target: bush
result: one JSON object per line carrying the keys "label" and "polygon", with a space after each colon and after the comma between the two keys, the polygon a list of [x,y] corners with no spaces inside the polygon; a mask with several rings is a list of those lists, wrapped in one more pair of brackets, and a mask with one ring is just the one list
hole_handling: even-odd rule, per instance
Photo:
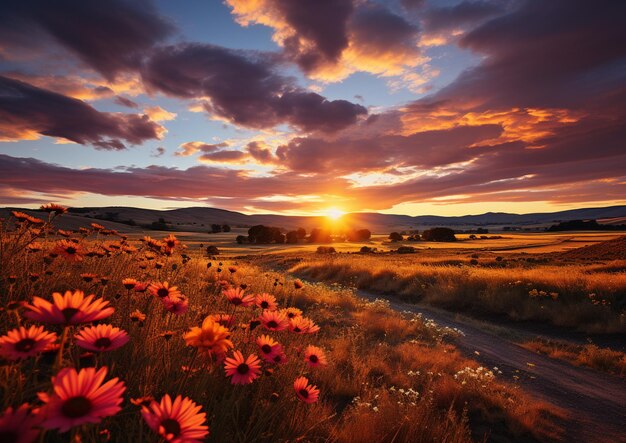
{"label": "bush", "polygon": [[294,244],[298,243],[298,232],[296,231],[289,231],[286,235],[286,243],[290,244]]}
{"label": "bush", "polygon": [[397,253],[404,254],[411,253],[415,253],[417,249],[412,246],[402,246],[397,249]]}
{"label": "bush", "polygon": [[218,233],[222,232],[222,226],[218,224],[212,224],[211,227],[211,233]]}
{"label": "bush", "polygon": [[226,232],[231,232],[231,227],[229,225],[225,224],[221,226],[222,232],[228,233]]}
{"label": "bush", "polygon": [[423,231],[422,238],[426,241],[451,242],[457,241],[453,230],[448,228],[438,227]]}
{"label": "bush", "polygon": [[334,247],[330,246],[319,246],[316,251],[317,253],[326,254],[336,253],[336,251]]}
{"label": "bush", "polygon": [[257,225],[252,227],[248,231],[248,238],[250,243],[260,244],[281,243],[285,243],[285,236],[281,233],[279,228],[274,227],[270,227],[262,225]]}
{"label": "bush", "polygon": [[377,249],[378,248],[373,248],[368,246],[364,246],[360,248],[360,252],[363,253],[372,253],[376,251]]}
{"label": "bush", "polygon": [[309,243],[328,243],[333,242],[329,231],[320,228],[316,228],[311,231],[308,240]]}
{"label": "bush", "polygon": [[239,235],[236,238],[236,242],[239,244],[243,244],[248,242],[248,238],[247,236]]}
{"label": "bush", "polygon": [[305,229],[300,227],[301,228],[298,228],[296,232],[297,232],[298,239],[304,239],[306,236],[306,231]]}
{"label": "bush", "polygon": [[207,246],[206,251],[207,255],[211,256],[214,255],[219,255],[219,249],[215,246],[213,245],[209,245],[211,246]]}
{"label": "bush", "polygon": [[393,242],[401,241],[403,240],[403,236],[399,233],[397,232],[393,232],[389,234],[388,239],[392,241]]}

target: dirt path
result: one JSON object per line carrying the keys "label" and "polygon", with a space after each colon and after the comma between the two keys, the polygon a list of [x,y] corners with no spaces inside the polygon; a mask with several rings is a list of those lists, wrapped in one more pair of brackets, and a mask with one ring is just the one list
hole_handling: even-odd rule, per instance
{"label": "dirt path", "polygon": [[[626,381],[588,369],[574,366],[527,350],[493,333],[481,329],[475,326],[455,320],[452,315],[425,307],[389,299],[392,309],[421,313],[424,317],[432,319],[440,325],[462,330],[465,335],[459,339],[458,346],[463,352],[490,368],[497,366],[510,381],[517,381],[525,391],[564,409],[568,414],[565,442],[626,442]],[[358,290],[357,295],[370,300],[383,297]],[[515,380],[514,375],[520,378]]]}

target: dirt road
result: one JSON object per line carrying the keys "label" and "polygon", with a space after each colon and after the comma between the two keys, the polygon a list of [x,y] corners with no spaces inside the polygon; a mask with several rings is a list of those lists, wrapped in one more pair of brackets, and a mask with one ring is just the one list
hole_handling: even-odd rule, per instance
{"label": "dirt road", "polygon": [[[455,320],[452,314],[445,313],[422,306],[389,299],[392,308],[401,311],[408,311],[419,313],[441,325],[462,330],[465,335],[459,339],[458,346],[463,352],[490,368],[497,366],[503,373],[503,377],[519,383],[523,390],[564,409],[568,414],[564,442],[626,442],[626,383],[618,378],[585,368],[576,367],[564,362],[531,352],[508,340],[476,326]],[[358,290],[358,295],[369,300],[383,297]]]}

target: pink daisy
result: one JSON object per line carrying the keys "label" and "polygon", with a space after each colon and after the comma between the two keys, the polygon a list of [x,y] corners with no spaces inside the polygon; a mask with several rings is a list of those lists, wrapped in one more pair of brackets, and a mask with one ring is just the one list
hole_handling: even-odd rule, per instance
{"label": "pink daisy", "polygon": [[172,401],[169,395],[165,394],[159,403],[152,401],[149,407],[143,406],[141,412],[144,419],[150,428],[164,438],[167,442],[178,443],[194,443],[203,441],[209,433],[208,426],[204,424],[206,420],[206,414],[200,411],[202,407],[187,397],[183,398],[179,395]]}
{"label": "pink daisy", "polygon": [[259,351],[263,360],[273,363],[275,356],[282,353],[282,346],[276,341],[267,335],[262,335],[257,338],[256,342],[259,348]]}
{"label": "pink daisy", "polygon": [[305,350],[305,361],[310,367],[327,366],[327,359],[324,352],[321,348],[314,346],[308,346]]}
{"label": "pink daisy", "polygon": [[250,306],[254,303],[255,299],[253,295],[244,295],[244,290],[240,288],[231,288],[223,291],[223,295],[227,298],[230,303],[236,306],[240,305],[244,307]]}
{"label": "pink daisy", "polygon": [[96,352],[115,350],[126,344],[129,340],[128,334],[122,330],[109,324],[104,325],[99,325],[85,328],[75,335],[76,343],[79,346],[85,349]]}
{"label": "pink daisy", "polygon": [[256,295],[255,302],[257,306],[264,310],[273,311],[277,309],[278,305],[275,296],[265,293]]}
{"label": "pink daisy", "polygon": [[123,382],[116,378],[110,380],[103,384],[104,379],[107,373],[107,368],[103,367],[96,371],[95,367],[83,368],[79,373],[73,368],[63,368],[53,379],[53,394],[39,393],[39,397],[45,404],[39,412],[43,418],[42,426],[47,429],[57,429],[61,432],[65,432],[76,426],[88,423],[99,423],[104,417],[113,416],[121,410],[122,396],[126,389]]}
{"label": "pink daisy", "polygon": [[166,310],[176,315],[181,315],[187,312],[189,303],[187,298],[182,294],[176,297],[169,296],[161,299],[164,306]]}
{"label": "pink daisy", "polygon": [[265,328],[271,331],[281,331],[286,329],[289,325],[289,321],[285,313],[278,311],[270,311],[266,310],[260,315],[259,319]]}
{"label": "pink daisy", "polygon": [[14,410],[11,406],[0,415],[0,441],[10,443],[31,443],[35,441],[39,433],[39,429],[36,428],[40,421],[38,417],[30,412],[30,406],[26,403]]}
{"label": "pink daisy", "polygon": [[305,377],[300,377],[295,380],[294,385],[294,389],[296,393],[297,398],[302,401],[306,403],[313,403],[317,401],[319,397],[319,389],[315,386],[309,384],[309,380]]}
{"label": "pink daisy", "polygon": [[32,304],[25,305],[28,311],[24,313],[27,318],[45,323],[56,324],[72,325],[100,320],[108,317],[113,314],[114,308],[108,306],[109,302],[102,299],[98,299],[94,300],[94,293],[86,297],[82,291],[78,290],[73,293],[67,290],[64,295],[56,292],[52,295],[53,299],[53,303],[38,297],[34,297]]}
{"label": "pink daisy", "polygon": [[307,318],[303,317],[295,317],[289,320],[289,327],[290,331],[294,332],[299,334],[312,333],[318,332],[320,328],[311,320]]}
{"label": "pink daisy", "polygon": [[31,326],[27,329],[21,325],[19,328],[8,331],[6,335],[0,337],[0,356],[9,360],[17,360],[33,356],[45,350],[46,348],[57,340],[57,334],[45,331],[43,326]]}
{"label": "pink daisy", "polygon": [[240,351],[234,351],[232,358],[226,358],[224,363],[226,376],[232,376],[231,383],[234,384],[247,384],[252,383],[253,380],[259,377],[261,370],[260,359],[252,353],[245,361],[242,354]]}

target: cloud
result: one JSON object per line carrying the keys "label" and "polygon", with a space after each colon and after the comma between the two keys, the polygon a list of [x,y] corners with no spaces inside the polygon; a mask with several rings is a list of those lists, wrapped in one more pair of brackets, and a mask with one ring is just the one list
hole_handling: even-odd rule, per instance
{"label": "cloud", "polygon": [[159,106],[152,106],[144,109],[143,112],[152,120],[157,122],[174,120],[178,114],[167,111]]}
{"label": "cloud", "polygon": [[243,159],[247,157],[247,154],[241,151],[233,150],[220,150],[220,151],[205,153],[199,156],[198,160],[205,163],[240,163]]}
{"label": "cloud", "polygon": [[143,53],[172,33],[174,29],[170,22],[159,15],[150,1],[136,0],[109,0],[104,8],[99,2],[89,2],[78,0],[61,0],[50,2],[45,0],[3,1],[0,16],[0,45],[9,48],[9,54],[14,53],[23,48],[33,50],[41,54],[48,51],[49,37],[78,57],[83,62],[111,80],[120,72],[137,67]]}
{"label": "cloud", "polygon": [[142,75],[145,84],[152,90],[176,97],[191,99],[205,97],[204,108],[213,115],[238,125],[251,128],[270,128],[284,122],[304,131],[335,131],[355,123],[358,117],[367,113],[365,107],[343,100],[328,100],[318,94],[298,88],[288,79],[275,73],[273,69],[274,61],[258,54],[241,52],[206,44],[182,44],[162,47],[155,51],[143,68]]}
{"label": "cloud", "polygon": [[264,164],[268,164],[276,162],[276,159],[273,154],[271,150],[268,146],[261,142],[255,141],[247,143],[246,150],[250,155],[255,160],[259,163]]}
{"label": "cloud", "polygon": [[155,157],[156,158],[160,157],[164,155],[166,151],[164,147],[157,147],[153,153],[152,152],[151,157]]}
{"label": "cloud", "polygon": [[132,100],[122,96],[116,96],[114,100],[115,103],[120,105],[123,106],[131,108],[138,108],[139,106],[137,103]]}
{"label": "cloud", "polygon": [[118,150],[127,148],[125,143],[138,144],[150,139],[159,139],[165,128],[150,120],[146,115],[109,113],[98,111],[85,102],[33,86],[23,82],[0,76],[0,140],[9,141],[26,139],[30,140],[37,139],[42,135],[63,138],[79,144],[90,144],[99,149]]}
{"label": "cloud", "polygon": [[214,152],[221,148],[230,146],[225,142],[214,144],[208,144],[203,142],[197,141],[193,142],[188,142],[184,143],[179,146],[179,150],[174,154],[177,156],[190,156],[199,152],[206,153],[204,154]]}
{"label": "cloud", "polygon": [[310,1],[294,2],[286,0],[260,0],[253,2],[242,0],[227,0],[238,23],[244,26],[256,23],[274,28],[273,39],[281,46],[285,57],[299,66],[309,77],[324,81],[340,81],[355,72],[362,71],[384,76],[399,75],[407,72],[423,62],[417,44],[419,37],[418,27],[401,15],[380,4],[350,0],[328,1]]}
{"label": "cloud", "polygon": [[502,14],[507,8],[512,1],[466,0],[451,6],[436,7],[428,8],[424,12],[422,21],[429,32],[451,31],[467,27],[473,27],[496,15]]}

